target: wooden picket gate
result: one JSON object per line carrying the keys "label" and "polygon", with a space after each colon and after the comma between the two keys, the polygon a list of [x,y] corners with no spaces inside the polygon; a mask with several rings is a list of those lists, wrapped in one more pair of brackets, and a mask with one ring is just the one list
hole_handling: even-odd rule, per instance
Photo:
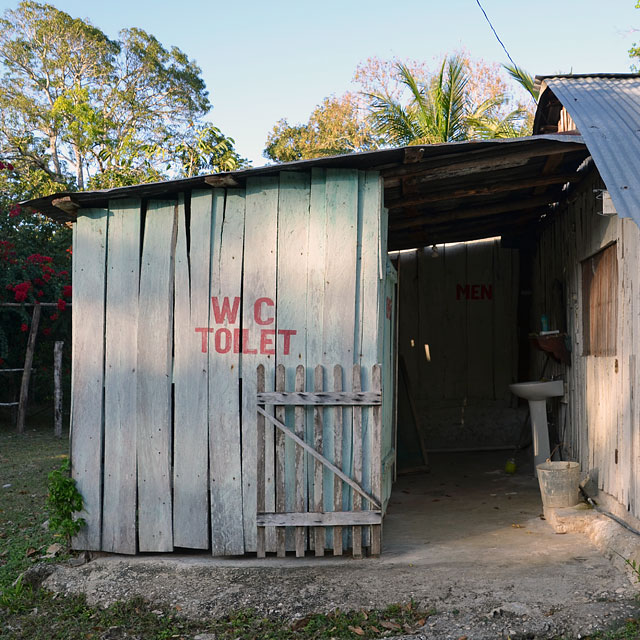
{"label": "wooden picket gate", "polygon": [[[382,414],[381,365],[372,366],[371,391],[362,391],[362,373],[360,365],[354,365],[352,372],[352,392],[343,392],[343,373],[340,364],[333,367],[333,390],[324,390],[324,368],[320,364],[314,369],[314,391],[305,391],[305,369],[302,364],[296,367],[294,391],[285,391],[285,367],[281,364],[276,367],[275,392],[265,392],[265,368],[260,364],[257,369],[257,528],[257,556],[266,557],[266,527],[275,527],[277,556],[284,557],[287,549],[287,528],[293,527],[296,557],[304,556],[307,545],[314,548],[316,557],[324,555],[326,527],[333,527],[333,555],[343,555],[343,527],[351,527],[351,547],[353,557],[362,557],[364,543],[369,543],[371,555],[380,555],[382,514],[381,499],[381,426]],[[275,451],[275,512],[266,512],[265,450],[273,445]],[[342,457],[343,435],[343,410],[352,407],[352,478],[344,472]],[[371,411],[370,451],[368,457],[371,493],[363,489],[363,411]],[[323,438],[323,424],[326,411],[333,411],[334,452],[324,451]],[[292,485],[285,480],[287,459],[285,444],[287,437],[295,443],[295,479]],[[333,473],[333,511],[325,510],[326,501],[323,491],[323,468]],[[307,410],[313,406],[313,443],[305,441]],[[343,510],[343,488],[346,483],[352,490],[352,509]],[[285,424],[285,407],[294,407],[294,430]],[[305,451],[308,465],[313,461],[313,473],[305,474]],[[284,510],[288,503],[296,505],[294,512]],[[267,405],[275,406],[274,417],[266,409]],[[277,428],[271,430],[265,429],[266,421]],[[325,456],[332,454],[333,462]]]}

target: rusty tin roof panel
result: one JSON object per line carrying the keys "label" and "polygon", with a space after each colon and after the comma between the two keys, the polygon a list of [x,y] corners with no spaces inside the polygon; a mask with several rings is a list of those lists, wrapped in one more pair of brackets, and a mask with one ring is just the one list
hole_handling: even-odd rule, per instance
{"label": "rusty tin roof panel", "polygon": [[619,217],[632,217],[640,226],[640,173],[638,169],[640,165],[640,75],[634,74],[606,75],[591,75],[543,77],[538,79],[542,90],[549,88],[567,110],[577,126],[610,194]]}

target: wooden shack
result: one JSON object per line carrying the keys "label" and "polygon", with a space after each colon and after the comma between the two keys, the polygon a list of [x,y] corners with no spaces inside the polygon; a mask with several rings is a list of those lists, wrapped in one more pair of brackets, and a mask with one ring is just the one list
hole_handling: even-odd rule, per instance
{"label": "wooden shack", "polygon": [[[634,431],[639,365],[633,336],[639,331],[634,289],[640,274],[637,223],[621,217],[639,197],[632,179],[612,159],[612,148],[602,151],[577,103],[614,128],[640,122],[640,115],[627,106],[608,116],[597,83],[614,83],[621,97],[638,86],[638,77],[591,77],[578,101],[565,97],[574,78],[547,79],[540,105],[534,137],[391,149],[103,191],[59,194],[28,203],[31,208],[74,224],[74,331],[71,445],[73,474],[85,499],[86,527],[75,541],[76,548],[125,553],[199,548],[220,556],[255,553],[381,553],[381,526],[397,469],[423,468],[428,451],[480,451],[516,445],[526,410],[507,388],[514,381],[564,375],[568,392],[552,406],[563,455],[578,459],[597,487],[630,518],[639,516],[640,483],[636,466],[640,442]],[[566,354],[549,362],[529,334],[539,334],[542,314],[559,331]]]}

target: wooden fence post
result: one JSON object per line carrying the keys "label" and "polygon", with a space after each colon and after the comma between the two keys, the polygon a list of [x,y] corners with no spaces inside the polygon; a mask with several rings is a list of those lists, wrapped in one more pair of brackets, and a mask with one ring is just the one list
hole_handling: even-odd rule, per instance
{"label": "wooden fence post", "polygon": [[[322,463],[316,460],[314,470],[314,482],[313,501],[314,511],[320,512],[324,511],[323,492],[323,468]],[[314,407],[314,447],[317,453],[324,454],[323,445],[323,406]],[[323,556],[325,544],[325,529],[321,526],[317,526],[314,531],[314,548],[316,556]],[[324,392],[324,387],[323,369],[322,365],[317,365],[314,371],[314,392]]]}
{"label": "wooden fence post", "polygon": [[40,304],[35,304],[32,316],[30,331],[28,339],[23,373],[20,392],[17,422],[17,433],[24,433],[24,428],[26,416],[26,409],[28,400],[29,386],[34,354],[36,337],[40,318],[41,308]]}
{"label": "wooden fence post", "polygon": [[[256,485],[257,495],[257,512],[265,512],[265,497],[265,420],[263,416],[258,413],[257,418],[257,481]],[[264,526],[258,526],[257,531],[257,558],[264,558],[266,554],[266,539]],[[257,368],[257,393],[265,392],[265,367],[261,363]]]}
{"label": "wooden fence post", "polygon": [[[276,513],[282,513],[286,512],[285,491],[285,435],[278,429],[275,434],[275,459],[276,463],[275,476],[276,500],[275,509]],[[286,531],[285,527],[276,527],[276,545],[277,557],[286,557]],[[285,366],[279,363],[276,368],[276,391],[285,392]],[[275,409],[275,418],[284,424],[285,421],[285,406],[277,406]]]}
{"label": "wooden fence post", "polygon": [[54,345],[54,435],[59,438],[62,437],[62,361],[63,341],[56,341]]}

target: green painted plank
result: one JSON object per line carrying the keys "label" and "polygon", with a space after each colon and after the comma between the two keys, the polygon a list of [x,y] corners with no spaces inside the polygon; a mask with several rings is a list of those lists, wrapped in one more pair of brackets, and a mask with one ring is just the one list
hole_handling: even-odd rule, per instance
{"label": "green painted plank", "polygon": [[[326,170],[314,168],[311,172],[310,199],[308,233],[308,253],[306,283],[306,360],[305,381],[306,389],[310,390],[314,389],[314,368],[324,361],[323,344],[323,331],[326,246]],[[308,407],[305,411],[305,442],[314,443],[314,410]],[[307,496],[306,501],[308,505],[314,483],[314,465],[309,455],[305,455]]]}
{"label": "green painted plank", "polygon": [[[246,337],[242,345],[242,472],[245,550],[250,552],[256,551],[257,536],[256,525],[256,488],[257,466],[256,433],[257,429],[256,372],[259,363],[265,366],[265,391],[272,391],[274,386],[275,356],[265,344],[261,342],[264,330],[272,330],[275,324],[276,276],[278,190],[277,178],[248,178],[246,186],[246,202],[243,270],[243,332]],[[275,511],[273,426],[269,424],[265,426],[265,508],[267,512]],[[275,532],[270,527],[266,533],[266,551],[275,551]]]}
{"label": "green painted plank", "polygon": [[72,362],[71,458],[73,476],[84,499],[84,510],[81,515],[88,523],[73,540],[73,548],[85,550],[101,550],[102,502],[103,387],[104,375],[104,351],[103,347],[105,274],[107,235],[107,211],[100,209],[82,211],[74,227],[73,250],[73,287],[72,331],[73,335]]}
{"label": "green painted plank", "polygon": [[[359,173],[358,224],[359,247],[358,264],[358,283],[356,332],[357,360],[362,367],[361,378],[362,389],[371,390],[371,373],[373,365],[379,362],[381,357],[383,308],[382,303],[384,280],[386,273],[386,256],[384,256],[385,270],[381,273],[380,268],[381,258],[380,222],[382,207],[382,183],[378,172],[371,171]],[[371,454],[373,424],[370,410],[362,411],[362,438],[363,454],[362,479],[365,490],[372,491],[371,476],[379,477],[380,460],[374,461]]]}
{"label": "green painted plank", "polygon": [[243,525],[241,426],[239,412],[239,397],[240,355],[235,348],[234,334],[240,331],[240,311],[239,304],[242,286],[243,241],[245,218],[245,192],[240,189],[229,189],[226,195],[223,189],[215,189],[213,203],[214,226],[212,238],[211,281],[211,297],[215,299],[217,306],[211,310],[209,327],[214,331],[208,337],[209,395],[209,428],[212,555],[239,555],[245,552]]}
{"label": "green painted plank", "polygon": [[[323,309],[322,344],[323,363],[327,372],[332,372],[335,364],[340,364],[346,373],[348,389],[350,385],[349,375],[356,360],[354,340],[355,327],[356,289],[358,224],[358,172],[354,170],[328,169],[326,176],[326,187],[325,276]],[[352,411],[346,408],[343,423],[343,464],[348,475],[351,471],[352,449],[350,426]],[[323,438],[325,454],[333,461],[334,444],[333,431],[333,412],[326,412]],[[332,511],[334,490],[332,474],[325,470],[324,481],[325,510]],[[349,505],[350,490],[344,490],[343,495],[343,504]],[[326,540],[328,548],[334,546],[330,530]],[[332,381],[328,379],[325,383],[331,388]]]}
{"label": "green painted plank", "polygon": [[139,278],[141,207],[140,200],[120,200],[110,202],[107,262],[105,352],[105,427],[104,470],[103,551],[136,553],[136,475],[137,471],[136,452],[137,431],[136,424],[136,341],[138,326],[138,290]]}
{"label": "green painted plank", "polygon": [[140,551],[173,551],[171,477],[172,445],[171,413],[172,349],[174,263],[177,226],[177,204],[172,201],[150,201],[146,215],[140,277],[137,380],[137,423],[138,497],[139,545]]}
{"label": "green painted plank", "polygon": [[[209,291],[212,215],[212,192],[208,190],[192,193],[188,229],[183,195],[179,197],[177,238],[175,264],[174,323],[174,360],[173,364],[174,406],[173,513],[174,546],[206,550],[209,546],[208,453],[208,368],[207,356],[201,352],[201,335],[195,331],[195,327],[208,327],[210,306]],[[187,231],[191,242],[187,251]]]}
{"label": "green painted plank", "polygon": [[[278,250],[276,318],[277,336],[276,362],[285,366],[285,389],[289,391],[295,389],[296,366],[306,364],[306,339],[307,283],[310,197],[310,176],[304,173],[282,172],[280,176],[278,211]],[[292,512],[296,510],[295,499],[295,443],[289,437],[285,441],[285,492],[286,498],[285,511]],[[294,408],[285,409],[285,424],[295,432]],[[287,550],[295,550],[293,530],[287,530]]]}

